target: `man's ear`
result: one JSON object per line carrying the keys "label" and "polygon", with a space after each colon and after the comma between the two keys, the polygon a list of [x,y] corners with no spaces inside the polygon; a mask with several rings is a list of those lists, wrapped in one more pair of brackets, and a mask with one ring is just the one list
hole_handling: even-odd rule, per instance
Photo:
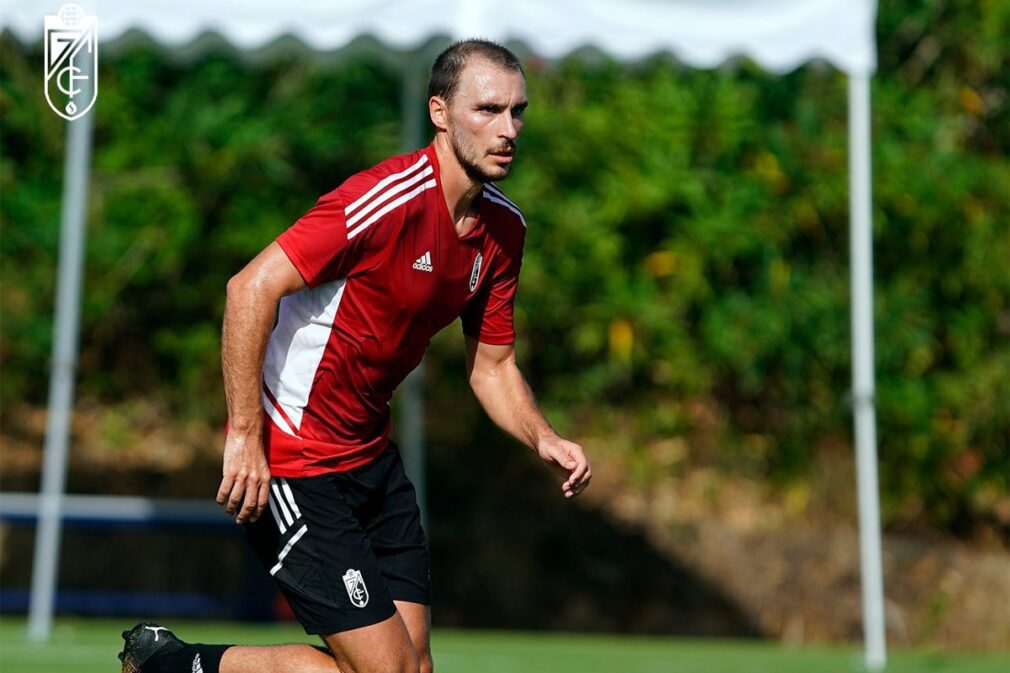
{"label": "man's ear", "polygon": [[448,125],[448,105],[445,100],[438,96],[433,96],[428,100],[429,114],[432,123],[438,130],[446,130]]}

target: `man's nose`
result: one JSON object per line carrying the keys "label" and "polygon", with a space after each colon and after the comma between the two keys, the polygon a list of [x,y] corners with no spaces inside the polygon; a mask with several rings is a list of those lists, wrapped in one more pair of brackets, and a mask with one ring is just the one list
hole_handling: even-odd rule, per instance
{"label": "man's nose", "polygon": [[500,125],[500,135],[505,138],[510,139],[515,139],[518,135],[518,130],[513,116],[511,110],[506,110],[502,115],[502,121]]}

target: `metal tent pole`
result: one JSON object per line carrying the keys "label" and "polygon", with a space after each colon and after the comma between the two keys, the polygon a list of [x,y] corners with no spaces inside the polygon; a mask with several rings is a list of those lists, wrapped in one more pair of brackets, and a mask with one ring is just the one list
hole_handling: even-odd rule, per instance
{"label": "metal tent pole", "polygon": [[865,650],[865,664],[870,671],[880,671],[886,666],[886,631],[883,587],[875,405],[872,252],[870,82],[868,74],[849,75],[848,88],[849,108],[850,232],[851,260],[851,320],[853,351],[853,398],[857,472],[860,552]]}
{"label": "metal tent pole", "polygon": [[[67,123],[65,168],[61,212],[61,228],[54,326],[54,339],[40,495],[39,515],[34,548],[28,634],[32,641],[48,640],[52,625],[58,575],[62,524],[61,509],[66,477],[70,419],[73,403],[77,355],[83,262],[85,241],[87,193],[92,137],[93,110],[82,117]],[[90,92],[85,89],[80,99],[89,100]],[[81,89],[92,86],[89,78]]]}
{"label": "metal tent pole", "polygon": [[[404,382],[400,402],[400,436],[402,444],[402,454],[405,470],[415,488],[418,503],[421,513],[422,525],[429,536],[426,480],[424,414],[424,375],[425,365],[423,360]],[[401,104],[401,114],[403,123],[402,144],[404,152],[414,151],[424,143],[424,119],[422,113],[422,105],[425,89],[423,65],[419,56],[423,49],[416,54],[408,54],[402,71],[403,77]]]}

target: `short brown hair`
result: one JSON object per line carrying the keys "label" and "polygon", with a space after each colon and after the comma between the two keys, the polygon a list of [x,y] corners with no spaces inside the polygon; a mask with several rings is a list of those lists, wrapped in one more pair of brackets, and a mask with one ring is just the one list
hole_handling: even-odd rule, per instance
{"label": "short brown hair", "polygon": [[515,70],[524,75],[520,62],[513,52],[501,45],[489,40],[473,38],[454,42],[437,57],[430,72],[427,91],[428,97],[438,96],[449,102],[458,88],[460,75],[471,57],[479,57],[502,67]]}

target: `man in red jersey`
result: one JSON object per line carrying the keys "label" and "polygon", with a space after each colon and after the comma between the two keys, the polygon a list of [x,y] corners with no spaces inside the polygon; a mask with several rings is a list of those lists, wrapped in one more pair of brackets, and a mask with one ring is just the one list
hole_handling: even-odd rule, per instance
{"label": "man in red jersey", "polygon": [[524,75],[516,57],[502,46],[479,39],[454,43],[435,60],[429,80],[429,113],[437,132],[431,145],[411,154],[393,157],[356,175],[326,195],[229,282],[223,332],[222,358],[229,417],[222,482],[216,500],[244,526],[253,549],[279,586],[307,633],[320,635],[327,649],[298,645],[269,647],[187,644],[159,625],[139,624],[125,635],[124,670],[145,673],[207,673],[341,671],[345,673],[431,672],[428,556],[415,495],[389,434],[389,402],[396,386],[416,367],[433,335],[460,316],[466,339],[469,382],[480,403],[499,426],[532,449],[561,476],[564,497],[580,494],[592,476],[583,448],[556,435],[542,414],[515,362],[513,310],[526,226],[520,210],[493,183],[508,176],[527,105]]}

